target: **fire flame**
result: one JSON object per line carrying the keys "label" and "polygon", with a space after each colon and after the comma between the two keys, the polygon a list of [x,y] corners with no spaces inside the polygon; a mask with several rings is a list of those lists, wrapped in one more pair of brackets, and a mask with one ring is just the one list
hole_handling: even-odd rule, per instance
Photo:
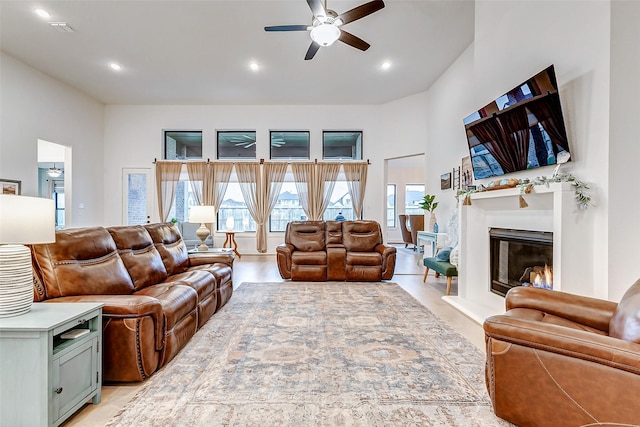
{"label": "fire flame", "polygon": [[553,284],[553,277],[552,268],[548,266],[545,263],[544,272],[544,277],[543,279],[542,275],[536,273],[533,282],[536,285],[540,285],[544,284],[550,286]]}

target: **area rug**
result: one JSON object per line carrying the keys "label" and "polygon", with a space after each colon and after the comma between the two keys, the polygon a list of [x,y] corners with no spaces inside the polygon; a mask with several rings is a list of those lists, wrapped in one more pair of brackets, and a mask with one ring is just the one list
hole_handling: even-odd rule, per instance
{"label": "area rug", "polygon": [[395,283],[285,283],[245,283],[238,287],[228,304],[207,323],[173,361],[151,377],[130,403],[106,425],[111,426],[456,426],[506,426],[510,425],[494,416],[484,384],[484,356],[478,349],[450,328]]}

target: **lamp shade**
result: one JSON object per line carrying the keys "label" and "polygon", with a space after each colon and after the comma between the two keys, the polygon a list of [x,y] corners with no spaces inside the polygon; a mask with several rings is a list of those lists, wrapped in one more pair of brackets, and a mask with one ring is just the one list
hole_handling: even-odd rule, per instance
{"label": "lamp shade", "polygon": [[192,206],[190,212],[189,218],[189,222],[194,223],[214,223],[216,219],[216,214],[214,206]]}
{"label": "lamp shade", "polygon": [[14,195],[8,195],[0,194],[0,244],[25,244],[50,243],[55,242],[55,212],[54,201],[51,199]]}

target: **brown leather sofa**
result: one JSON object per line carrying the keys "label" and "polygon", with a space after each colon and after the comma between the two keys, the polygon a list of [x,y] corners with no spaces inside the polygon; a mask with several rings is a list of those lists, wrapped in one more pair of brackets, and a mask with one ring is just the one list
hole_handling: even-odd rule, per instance
{"label": "brown leather sofa", "polygon": [[282,278],[297,281],[371,281],[389,280],[393,276],[396,258],[396,248],[384,245],[380,225],[375,221],[366,221],[297,221],[288,223],[285,235],[285,242],[276,248],[278,269]]}
{"label": "brown leather sofa", "polygon": [[488,389],[496,415],[519,426],[632,426],[640,425],[640,279],[625,294],[619,304],[613,302],[530,287],[511,288],[506,297],[506,314],[488,318],[484,323],[487,348],[486,376]]}
{"label": "brown leather sofa", "polygon": [[170,361],[209,318],[229,300],[233,291],[232,280],[233,254],[221,253],[189,254],[177,227],[169,222],[144,226],[96,227],[81,228],[56,231],[56,243],[32,245],[32,257],[34,268],[34,296],[36,301],[57,302],[103,302],[103,381],[108,382],[142,381]]}

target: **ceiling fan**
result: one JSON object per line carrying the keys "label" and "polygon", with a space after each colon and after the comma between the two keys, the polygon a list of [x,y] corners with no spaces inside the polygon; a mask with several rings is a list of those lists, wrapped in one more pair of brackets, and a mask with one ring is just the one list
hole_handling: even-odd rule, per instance
{"label": "ceiling fan", "polygon": [[305,60],[309,60],[313,58],[321,46],[329,46],[338,40],[365,52],[371,45],[352,34],[347,32],[340,28],[342,26],[371,14],[385,7],[383,0],[374,0],[361,5],[339,15],[333,10],[326,8],[326,0],[324,6],[321,0],[306,0],[313,14],[311,26],[303,25],[289,25],[269,26],[265,27],[265,31],[269,32],[278,31],[310,31],[310,35],[312,42],[305,56]]}

